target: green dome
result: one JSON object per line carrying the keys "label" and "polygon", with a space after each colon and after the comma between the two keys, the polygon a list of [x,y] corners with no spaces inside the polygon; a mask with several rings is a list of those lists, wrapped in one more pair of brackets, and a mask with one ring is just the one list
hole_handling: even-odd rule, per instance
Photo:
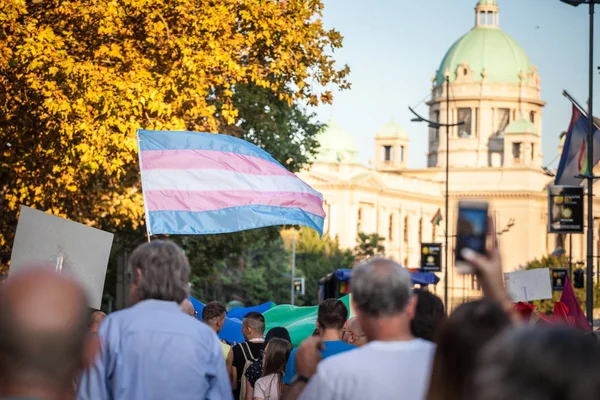
{"label": "green dome", "polygon": [[[464,63],[469,65],[474,81],[482,81],[482,72],[485,68],[487,82],[504,83],[519,83],[521,71],[525,74],[525,81],[528,82],[528,76],[532,71],[532,67],[527,55],[521,46],[510,36],[495,26],[480,26],[474,28],[454,43],[444,57],[436,74],[436,85],[444,84],[446,71],[450,72],[450,81],[454,81],[458,67]],[[489,2],[493,0],[481,0]]]}
{"label": "green dome", "polygon": [[480,0],[478,4],[479,5],[497,5],[496,0]]}
{"label": "green dome", "polygon": [[357,147],[354,140],[351,135],[333,121],[331,118],[327,125],[318,138],[320,146],[316,159],[316,161],[326,163],[358,163],[358,154]]}
{"label": "green dome", "polygon": [[537,134],[537,130],[535,124],[521,116],[521,118],[512,122],[506,127],[505,131],[505,135],[512,134],[519,134],[526,133]]}
{"label": "green dome", "polygon": [[390,122],[385,125],[378,131],[376,136],[379,138],[394,138],[398,137],[402,138],[409,139],[408,133],[401,127],[391,120]]}

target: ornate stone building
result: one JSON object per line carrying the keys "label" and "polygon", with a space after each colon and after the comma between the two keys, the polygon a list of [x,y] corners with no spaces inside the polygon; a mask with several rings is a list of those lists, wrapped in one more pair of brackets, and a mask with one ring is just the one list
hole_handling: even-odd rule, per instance
{"label": "ornate stone building", "polygon": [[[496,222],[505,267],[508,271],[517,269],[532,259],[553,252],[556,247],[556,237],[547,233],[547,201],[546,186],[553,180],[542,172],[542,112],[545,104],[540,95],[540,78],[535,67],[519,44],[499,27],[499,9],[496,0],[480,0],[475,7],[475,26],[452,45],[442,60],[432,79],[431,99],[428,103],[430,120],[445,122],[465,121],[465,125],[449,129],[449,149],[446,148],[446,129],[430,129],[426,169],[408,169],[407,163],[410,152],[409,133],[391,121],[375,133],[375,158],[370,167],[358,162],[358,150],[352,138],[332,120],[321,137],[321,152],[310,169],[299,174],[303,179],[324,194],[327,215],[325,228],[328,235],[339,238],[342,247],[355,247],[358,232],[377,233],[385,238],[386,254],[410,268],[419,268],[421,242],[444,242],[444,223],[436,227],[430,222],[437,210],[441,209],[443,218],[449,218],[451,244],[454,233],[456,203],[460,198],[488,200]],[[480,294],[478,284],[473,276],[463,276],[455,272],[451,251],[449,277],[449,306],[453,308],[464,301]],[[446,151],[449,155],[450,176],[449,185],[450,209],[449,216],[444,215]],[[573,256],[575,260],[584,260],[585,244],[583,236],[573,236]],[[435,292],[443,293],[443,274]],[[450,103],[447,107],[446,92],[449,86]]]}

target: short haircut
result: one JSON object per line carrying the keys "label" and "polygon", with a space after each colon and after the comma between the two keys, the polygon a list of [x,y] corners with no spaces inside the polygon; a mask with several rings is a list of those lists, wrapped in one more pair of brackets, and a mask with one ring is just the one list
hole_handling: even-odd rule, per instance
{"label": "short haircut", "polygon": [[291,343],[291,338],[288,330],[284,327],[275,327],[270,329],[267,333],[265,337],[265,344],[267,344],[271,339],[276,338],[283,339]]}
{"label": "short haircut", "polygon": [[212,301],[205,305],[202,311],[202,319],[205,323],[210,324],[214,323],[216,320],[226,316],[227,309],[220,303],[216,301]]}
{"label": "short haircut", "polygon": [[265,328],[266,323],[264,317],[261,313],[257,312],[250,312],[245,315],[243,322],[249,327],[253,330],[258,333],[264,334]]}
{"label": "short haircut", "polygon": [[348,310],[344,303],[337,299],[331,298],[323,301],[318,307],[318,312],[317,321],[320,326],[325,329],[330,329],[341,330],[344,326],[348,318]]}
{"label": "short haircut", "polygon": [[379,317],[396,315],[404,312],[411,298],[412,283],[409,271],[392,260],[379,257],[375,257],[354,268],[352,275],[352,295],[357,308],[364,314],[373,317]]}
{"label": "short haircut", "polygon": [[142,278],[139,287],[139,300],[153,299],[158,300],[174,301],[179,304],[188,297],[190,268],[188,260],[183,251],[174,242],[167,240],[156,240],[140,246],[133,252],[129,261],[129,271],[133,281],[137,279],[137,270],[141,270]]}
{"label": "short haircut", "polygon": [[[55,385],[68,380],[78,371],[84,351],[89,325],[89,316],[87,306],[88,300],[83,290],[78,288],[78,298],[73,299],[75,309],[72,315],[65,315],[59,316],[64,323],[60,328],[48,329],[33,326],[15,310],[14,300],[0,292],[0,376],[8,383],[25,386],[46,385]],[[55,310],[61,312],[64,310]]]}
{"label": "short haircut", "polygon": [[445,312],[442,300],[437,296],[423,289],[416,289],[412,292],[417,296],[417,303],[414,317],[411,322],[411,332],[416,337],[433,342],[437,340],[440,330],[442,324],[445,319]]}

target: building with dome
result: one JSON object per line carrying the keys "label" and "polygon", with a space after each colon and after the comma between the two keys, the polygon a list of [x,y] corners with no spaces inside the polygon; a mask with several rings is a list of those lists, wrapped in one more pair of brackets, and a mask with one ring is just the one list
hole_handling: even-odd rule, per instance
{"label": "building with dome", "polygon": [[[349,134],[331,120],[321,136],[321,151],[310,169],[301,173],[300,177],[324,194],[326,212],[325,233],[338,239],[343,247],[354,248],[358,232],[377,233],[385,239],[386,254],[409,268],[420,268],[420,243],[444,242],[444,223],[436,227],[430,222],[439,209],[444,219],[449,218],[451,243],[454,232],[456,204],[459,199],[484,199],[489,201],[499,234],[503,260],[507,271],[518,269],[532,259],[554,252],[560,237],[547,234],[547,186],[553,180],[542,172],[542,114],[545,103],[541,98],[541,79],[523,48],[508,34],[500,28],[497,0],[481,0],[476,4],[474,27],[450,46],[433,75],[429,108],[429,120],[453,123],[465,121],[464,125],[449,129],[449,149],[446,145],[446,129],[429,129],[427,168],[409,169],[410,138],[408,132],[392,121],[379,129],[374,140],[375,156],[372,165],[364,166],[358,160],[358,149]],[[475,277],[455,273],[451,251],[449,275],[449,308],[481,294]],[[573,257],[576,261],[585,259],[585,241],[582,235],[573,235]],[[449,156],[450,177],[449,184],[450,209],[449,216],[444,215],[446,152]],[[443,294],[443,274],[439,274],[442,280],[435,290]],[[446,104],[446,90],[449,90],[450,102]]]}

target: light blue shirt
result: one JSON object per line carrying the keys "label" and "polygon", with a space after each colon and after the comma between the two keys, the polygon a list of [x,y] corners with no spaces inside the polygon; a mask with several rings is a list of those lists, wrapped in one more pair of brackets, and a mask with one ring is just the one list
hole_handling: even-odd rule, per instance
{"label": "light blue shirt", "polygon": [[[357,347],[340,340],[335,341],[324,341],[324,350],[321,351],[322,358],[325,359],[332,356],[348,351],[356,349]],[[292,381],[296,374],[295,361],[296,347],[291,353],[286,365],[285,373],[283,379],[284,384],[291,385]]]}
{"label": "light blue shirt", "polygon": [[175,302],[152,300],[145,300],[130,308],[110,314],[102,323],[99,330],[101,350],[97,359],[83,375],[79,387],[78,400],[156,400],[169,399],[193,400],[232,399],[232,391],[219,340],[212,329],[198,320],[183,313]]}

